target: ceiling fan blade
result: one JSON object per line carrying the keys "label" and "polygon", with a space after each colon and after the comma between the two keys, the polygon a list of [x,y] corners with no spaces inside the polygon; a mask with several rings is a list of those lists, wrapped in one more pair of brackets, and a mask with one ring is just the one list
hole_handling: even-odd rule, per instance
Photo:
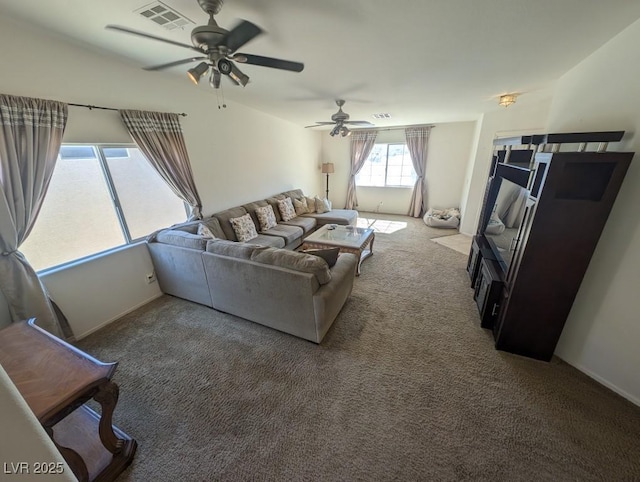
{"label": "ceiling fan blade", "polygon": [[304,68],[304,64],[299,62],[290,61],[268,57],[239,53],[234,56],[234,60],[243,63],[268,67],[278,69],[296,72],[301,72]]}
{"label": "ceiling fan blade", "polygon": [[369,126],[373,126],[375,125],[367,121],[345,121],[342,123],[347,124],[354,125]]}
{"label": "ceiling fan blade", "polygon": [[218,44],[225,46],[232,52],[238,49],[263,32],[263,29],[248,21],[244,20],[230,30],[221,40]]}
{"label": "ceiling fan blade", "polygon": [[197,61],[202,60],[207,60],[207,57],[194,57],[186,59],[148,67],[144,67],[143,70],[152,71],[162,70],[168,68],[180,65]]}
{"label": "ceiling fan blade", "polygon": [[186,48],[200,52],[204,53],[202,50],[191,45],[178,42],[153,35],[125,27],[114,25],[108,25],[104,28],[111,30],[138,36],[150,39],[159,41],[181,47]]}

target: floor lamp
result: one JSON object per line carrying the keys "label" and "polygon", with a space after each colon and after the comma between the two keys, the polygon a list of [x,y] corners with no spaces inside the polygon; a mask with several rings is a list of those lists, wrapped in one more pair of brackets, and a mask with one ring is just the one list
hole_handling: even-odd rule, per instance
{"label": "floor lamp", "polygon": [[323,163],[321,168],[321,172],[325,174],[326,174],[326,197],[328,200],[329,188],[329,175],[330,173],[334,173],[334,164],[332,163]]}

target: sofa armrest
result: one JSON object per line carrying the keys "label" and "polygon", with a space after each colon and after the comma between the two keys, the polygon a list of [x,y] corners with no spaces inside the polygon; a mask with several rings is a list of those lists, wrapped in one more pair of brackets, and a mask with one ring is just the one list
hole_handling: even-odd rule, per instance
{"label": "sofa armrest", "polygon": [[346,301],[351,294],[358,264],[358,257],[350,253],[341,253],[336,263],[331,269],[332,278],[330,282],[322,286],[314,293],[314,309],[316,316],[319,341],[323,339],[326,333],[341,310]]}

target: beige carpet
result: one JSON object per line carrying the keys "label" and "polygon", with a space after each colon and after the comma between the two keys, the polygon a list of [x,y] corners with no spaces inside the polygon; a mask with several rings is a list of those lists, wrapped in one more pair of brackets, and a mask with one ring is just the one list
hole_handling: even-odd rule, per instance
{"label": "beige carpet", "polygon": [[481,328],[465,269],[466,258],[455,251],[426,240],[443,233],[425,226],[423,220],[379,215],[384,219],[406,223],[405,227],[376,233],[375,255],[365,261],[351,297],[320,346],[187,301],[164,296],[81,341],[80,346],[103,361],[120,361],[115,379],[122,390],[113,420],[141,444],[134,462],[119,481],[212,481],[216,480],[315,481],[533,481],[567,481],[640,480],[640,409],[557,359],[547,364],[494,350],[491,333]]}
{"label": "beige carpet", "polygon": [[472,237],[468,235],[464,234],[453,234],[431,239],[432,241],[436,243],[454,250],[468,256],[471,247]]}

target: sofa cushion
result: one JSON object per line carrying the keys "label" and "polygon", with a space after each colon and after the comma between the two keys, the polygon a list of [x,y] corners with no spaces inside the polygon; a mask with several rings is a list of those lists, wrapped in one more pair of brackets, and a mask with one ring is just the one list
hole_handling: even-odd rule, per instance
{"label": "sofa cushion", "polygon": [[301,199],[305,197],[303,191],[300,189],[296,189],[294,190],[286,191],[282,193],[283,196],[292,198],[292,200],[295,199]]}
{"label": "sofa cushion", "polygon": [[329,212],[320,214],[317,213],[301,215],[305,217],[312,217],[317,220],[318,225],[330,224],[349,225],[357,225],[358,212],[356,210],[334,209]]}
{"label": "sofa cushion", "polygon": [[269,247],[284,248],[285,244],[286,244],[285,240],[281,237],[277,236],[271,236],[263,234],[259,234],[257,237],[251,240],[251,243]]}
{"label": "sofa cushion", "polygon": [[239,258],[249,260],[254,251],[267,249],[267,247],[252,243],[240,243],[232,241],[222,240],[217,239],[215,240],[210,240],[206,246],[206,251],[212,253],[235,258]]}
{"label": "sofa cushion", "polygon": [[266,206],[256,208],[255,211],[259,224],[261,232],[265,232],[274,227],[277,226],[277,222],[275,216],[272,206],[267,204]]}
{"label": "sofa cushion", "polygon": [[327,284],[331,279],[331,273],[327,264],[324,260],[316,256],[293,251],[271,248],[252,253],[251,260],[256,262],[290,269],[315,275],[319,284]]}
{"label": "sofa cushion", "polygon": [[305,231],[300,227],[282,224],[277,224],[276,226],[266,231],[263,231],[262,234],[270,236],[277,236],[282,238],[285,240],[285,244],[291,243],[297,239],[302,237]]}
{"label": "sofa cushion", "polygon": [[296,212],[293,205],[290,197],[278,201],[278,207],[281,215],[282,221],[288,221],[296,217]]}
{"label": "sofa cushion", "polygon": [[340,252],[340,248],[336,247],[334,248],[314,249],[310,249],[302,251],[302,252],[316,256],[322,258],[327,264],[329,268],[333,267],[336,263]]}
{"label": "sofa cushion", "polygon": [[246,242],[252,240],[258,236],[255,225],[250,215],[248,213],[236,218],[230,218],[229,220],[232,226],[237,239],[241,242]]}
{"label": "sofa cushion", "polygon": [[222,229],[220,223],[218,219],[212,216],[209,217],[198,221],[208,227],[211,232],[216,238],[221,239],[227,239],[225,233]]}
{"label": "sofa cushion", "polygon": [[281,222],[280,224],[295,226],[299,227],[303,229],[305,233],[312,231],[317,225],[317,221],[312,217],[297,216],[297,217],[286,222]]}
{"label": "sofa cushion", "polygon": [[238,241],[236,236],[233,228],[230,222],[230,219],[240,217],[247,213],[246,209],[240,206],[216,213],[213,216],[218,219],[221,228],[225,235],[226,239],[233,241]]}
{"label": "sofa cushion", "polygon": [[266,199],[264,200],[274,208],[274,213],[276,217],[276,221],[278,222],[282,221],[282,217],[281,217],[279,209],[278,202],[279,201],[286,198],[287,197],[281,194],[280,194],[273,196]]}
{"label": "sofa cushion", "polygon": [[201,236],[180,230],[174,229],[167,229],[157,233],[155,240],[160,243],[173,245],[186,248],[205,250],[208,239]]}

